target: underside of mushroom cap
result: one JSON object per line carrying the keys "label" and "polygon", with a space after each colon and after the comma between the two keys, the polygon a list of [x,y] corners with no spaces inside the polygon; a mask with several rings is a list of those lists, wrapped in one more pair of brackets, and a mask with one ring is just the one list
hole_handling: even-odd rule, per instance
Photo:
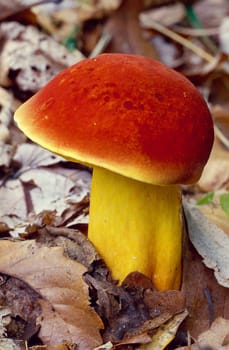
{"label": "underside of mushroom cap", "polygon": [[196,181],[200,176],[204,166],[208,159],[213,143],[213,123],[207,105],[198,91],[186,78],[157,61],[141,56],[118,54],[103,54],[91,59],[86,59],[60,73],[35,95],[20,107],[15,114],[15,119],[19,126],[29,138],[44,147],[73,161],[102,167],[125,176],[148,183],[160,184],[191,183]]}

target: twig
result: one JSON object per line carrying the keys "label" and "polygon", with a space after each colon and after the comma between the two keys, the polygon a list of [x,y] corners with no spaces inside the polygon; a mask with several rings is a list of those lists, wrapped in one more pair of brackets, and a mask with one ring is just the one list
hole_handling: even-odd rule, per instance
{"label": "twig", "polygon": [[[155,21],[151,19],[150,20],[147,24],[147,26],[155,30],[168,37],[186,47],[194,52],[199,56],[205,60],[211,63],[215,59],[214,56],[205,51],[204,50],[183,37]],[[146,24],[146,23],[147,22],[143,23]]]}
{"label": "twig", "polygon": [[172,28],[175,32],[180,34],[193,36],[194,37],[210,36],[218,35],[219,33],[219,29],[218,27],[214,28],[189,28],[176,25],[173,25]]}
{"label": "twig", "polygon": [[107,46],[111,39],[111,35],[109,33],[105,32],[101,35],[101,36],[95,47],[90,54],[89,57],[92,58],[98,55],[103,52],[105,47]]}

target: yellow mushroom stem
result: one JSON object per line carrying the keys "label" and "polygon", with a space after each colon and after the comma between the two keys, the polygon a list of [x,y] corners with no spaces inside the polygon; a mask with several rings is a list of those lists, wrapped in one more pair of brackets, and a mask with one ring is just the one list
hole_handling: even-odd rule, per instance
{"label": "yellow mushroom stem", "polygon": [[138,271],[151,278],[155,286],[160,290],[179,289],[180,285],[181,275],[182,233],[181,204],[181,191],[178,185],[159,186],[145,183],[128,178],[95,166],[93,173],[90,208],[89,233],[89,238],[93,243],[111,271],[113,278],[117,279],[121,282],[130,272]]}

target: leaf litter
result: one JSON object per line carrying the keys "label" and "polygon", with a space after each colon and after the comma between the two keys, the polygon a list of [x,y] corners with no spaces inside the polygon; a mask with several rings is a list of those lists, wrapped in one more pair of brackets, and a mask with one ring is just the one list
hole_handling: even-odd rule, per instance
{"label": "leaf litter", "polygon": [[[72,340],[76,335],[70,310],[77,305],[68,303],[68,295],[61,280],[63,275],[57,273],[50,277],[51,287],[44,271],[38,268],[48,263],[48,270],[53,271],[52,256],[64,263],[58,268],[65,274],[70,259],[77,263],[77,279],[82,288],[84,311],[88,318],[96,309],[94,334],[100,338],[99,348],[142,349],[164,349],[179,331],[178,327],[186,333],[184,343],[188,344],[187,331],[199,340],[200,333],[206,331],[216,317],[225,316],[221,324],[227,324],[229,302],[226,289],[217,283],[212,272],[201,263],[210,256],[221,268],[220,254],[204,251],[203,257],[193,252],[193,245],[189,246],[190,255],[189,270],[184,267],[184,284],[181,292],[158,293],[144,276],[133,274],[127,278],[124,285],[119,286],[112,280],[108,270],[83,235],[77,229],[87,232],[90,183],[90,170],[71,164],[28,143],[16,148],[15,144],[26,141],[12,124],[12,115],[15,107],[11,92],[22,101],[35,92],[59,71],[85,56],[75,48],[71,54],[61,43],[71,30],[79,26],[75,36],[83,53],[85,42],[80,39],[84,34],[82,23],[98,23],[118,8],[120,1],[89,3],[81,7],[80,2],[75,2],[73,11],[71,1],[65,0],[59,5],[50,5],[49,8],[62,8],[60,12],[44,7],[31,9],[43,31],[32,23],[17,22],[17,16],[6,22],[1,22],[0,29],[2,44],[0,55],[0,84],[4,87],[1,113],[2,137],[0,162],[1,180],[0,194],[1,200],[0,230],[2,237],[17,236],[17,241],[10,239],[12,246],[34,246],[35,256],[23,258],[29,276],[24,276],[22,271],[16,269],[16,260],[20,254],[20,249],[14,254],[4,250],[1,262],[9,255],[14,269],[6,266],[9,272],[2,271],[0,287],[1,304],[5,306],[7,322],[6,326],[7,338],[2,339],[0,347],[20,350],[26,346],[21,339],[29,340],[29,347],[38,343],[43,339],[42,348],[65,349],[74,346]],[[121,11],[126,12],[126,17],[118,15],[120,27],[111,32],[114,40],[119,32],[134,52],[148,49],[141,43],[148,37],[154,43],[161,38],[159,51],[169,63],[187,75],[199,88],[208,100],[215,123],[219,129],[210,161],[198,185],[184,190],[187,200],[195,200],[207,192],[214,191],[215,199],[229,190],[228,173],[228,145],[227,58],[221,52],[211,64],[205,63],[193,53],[161,35],[138,28],[139,5],[126,1]],[[195,9],[206,29],[217,29],[228,10],[228,4],[222,0],[215,6],[214,0],[195,1]],[[218,227],[226,234],[228,230],[228,219],[224,216],[218,202],[213,202],[198,208],[209,220],[207,226],[217,234],[213,241],[220,239],[217,233]],[[187,36],[192,36],[193,31],[187,26],[184,9],[178,14],[173,3],[169,9],[167,5],[171,1],[151,1],[163,7],[161,20],[170,19],[169,26],[177,30],[177,22]],[[219,330],[215,334],[215,342],[207,332],[205,342],[195,346],[227,346],[227,333],[220,344],[221,334]],[[67,338],[54,345],[52,335],[56,332],[60,338],[63,329]],[[12,1],[11,14],[18,11],[23,3]],[[47,288],[37,291],[37,283],[47,283]],[[125,35],[130,32],[134,24],[136,37]],[[53,294],[53,285],[59,288],[56,300]],[[218,271],[224,282],[227,270]],[[68,268],[69,280],[76,275]],[[94,45],[99,36],[92,31]],[[195,42],[203,44],[199,37],[193,37]],[[189,227],[194,225],[191,219],[187,216]],[[43,252],[51,258],[43,261]],[[154,55],[156,51],[152,45],[150,52]],[[122,24],[123,18],[128,18],[127,23]],[[203,224],[198,218],[196,225]],[[78,10],[83,10],[77,19]],[[56,327],[50,329],[50,322]],[[13,344],[11,338],[18,338]],[[201,238],[206,233],[202,229]],[[135,16],[131,20],[130,12]],[[35,282],[33,276],[39,276]],[[2,240],[3,246],[8,241]],[[220,36],[224,34],[221,27]],[[111,45],[108,50],[116,48]],[[201,215],[194,214],[195,219]],[[224,250],[229,246],[226,242]],[[211,241],[205,245],[212,245]]]}

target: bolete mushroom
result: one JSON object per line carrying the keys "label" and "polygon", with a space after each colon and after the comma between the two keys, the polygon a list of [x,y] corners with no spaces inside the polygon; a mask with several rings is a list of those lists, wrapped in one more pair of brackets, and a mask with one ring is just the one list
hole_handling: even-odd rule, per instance
{"label": "bolete mushroom", "polygon": [[156,287],[161,290],[179,288],[181,279],[182,233],[181,196],[180,184],[194,183],[198,180],[211,151],[213,140],[213,124],[207,105],[195,87],[183,76],[157,61],[141,56],[121,54],[103,54],[91,59],[86,59],[64,70],[16,111],[15,119],[19,126],[29,138],[43,147],[72,161],[84,163],[93,167],[93,175],[90,204],[89,237],[111,270],[114,278],[122,281],[131,271],[139,271],[152,279]]}

